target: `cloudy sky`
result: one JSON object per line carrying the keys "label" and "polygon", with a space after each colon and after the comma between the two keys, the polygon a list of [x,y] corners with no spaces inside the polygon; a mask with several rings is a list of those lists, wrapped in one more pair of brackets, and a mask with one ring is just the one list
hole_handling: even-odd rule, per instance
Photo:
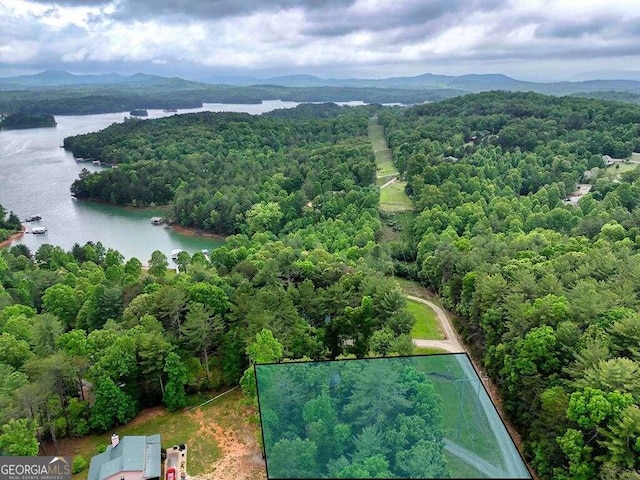
{"label": "cloudy sky", "polygon": [[640,0],[28,0],[0,0],[0,76],[33,73],[48,69],[60,69],[76,73],[139,72],[195,78],[221,74],[267,76],[303,73],[339,78],[349,77],[376,78],[421,74],[427,72],[443,74],[504,73],[525,80],[546,80],[625,77],[640,79]]}

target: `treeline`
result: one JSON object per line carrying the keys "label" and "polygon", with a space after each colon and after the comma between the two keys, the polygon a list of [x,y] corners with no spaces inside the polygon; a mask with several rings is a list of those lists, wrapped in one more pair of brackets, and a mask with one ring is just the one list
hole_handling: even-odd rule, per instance
{"label": "treeline", "polygon": [[[168,260],[159,250],[153,253],[146,270],[136,258],[125,262],[119,253],[98,244],[75,245],[69,253],[46,243],[33,256],[24,245],[2,250],[0,257],[0,420],[4,433],[0,435],[0,450],[12,454],[36,454],[38,441],[105,431],[130,420],[141,408],[163,402],[170,410],[182,408],[186,403],[186,394],[238,383],[248,364],[247,348],[262,329],[268,329],[283,346],[282,354],[289,358],[332,358],[348,354],[359,356],[412,352],[410,333],[414,318],[405,308],[405,299],[394,283],[377,272],[382,255],[371,246],[352,261],[354,242],[344,245],[344,249],[334,254],[318,248],[305,249],[292,238],[279,242],[264,232],[255,234],[252,239],[242,235],[230,237],[225,246],[211,252],[211,262],[199,252],[191,257],[185,251],[178,257],[179,274],[167,270]],[[36,443],[24,441],[15,442],[16,435],[25,435]]]}
{"label": "treeline", "polygon": [[[179,149],[207,144],[207,136],[219,150],[234,156],[232,161],[218,163],[220,169],[233,168],[250,188],[252,171],[269,173],[258,177],[258,198],[251,203],[240,225],[249,233],[231,236],[209,255],[181,253],[177,259],[180,273],[169,272],[166,255],[154,251],[145,270],[137,259],[124,260],[121,254],[97,244],[75,245],[69,253],[47,243],[33,255],[24,245],[16,246],[0,253],[0,368],[4,374],[0,383],[0,450],[15,455],[35,455],[39,441],[103,431],[128,421],[143,407],[163,403],[171,410],[182,408],[187,403],[186,394],[238,383],[250,362],[246,352],[255,352],[256,335],[266,330],[282,345],[282,356],[289,358],[331,359],[345,355],[353,356],[411,354],[413,346],[410,333],[415,317],[407,310],[404,294],[382,272],[392,272],[391,259],[375,241],[382,227],[378,215],[378,190],[372,184],[374,165],[371,149],[359,135],[366,126],[366,114],[341,109],[327,119],[286,121],[276,117],[259,119],[244,115],[218,116],[186,116],[178,129],[190,140],[174,146]],[[246,161],[235,151],[246,141],[251,148],[265,140],[264,155]],[[303,213],[297,217],[285,208],[287,198],[296,199]],[[284,159],[293,160],[304,176],[288,176]],[[184,170],[185,181],[196,181],[203,164],[193,163],[200,169]],[[292,186],[306,186],[314,195],[310,205],[303,187],[295,192]],[[233,182],[235,177],[222,175],[220,181],[207,177],[207,181]],[[208,189],[201,189],[202,201],[210,201]],[[292,148],[286,143],[299,134],[301,138]],[[157,137],[159,151],[170,147]],[[114,172],[138,165],[123,163]],[[298,131],[296,124],[306,125],[312,131]],[[124,137],[138,139],[146,145],[146,136]],[[133,127],[154,123],[139,121]],[[290,157],[280,152],[291,149]]]}
{"label": "treeline", "polygon": [[7,212],[0,204],[0,242],[8,239],[12,235],[18,231],[21,230],[22,226],[19,218],[12,212]]}
{"label": "treeline", "polygon": [[57,124],[53,115],[45,114],[36,114],[15,113],[7,115],[5,118],[0,117],[0,130],[5,129],[23,129],[32,128],[55,127]]}
{"label": "treeline", "polygon": [[25,90],[0,91],[0,112],[9,113],[68,115],[81,115],[130,111],[135,108],[154,109],[170,109],[199,108],[205,103],[246,104],[258,104],[265,100],[278,100],[298,102],[335,102],[362,101],[366,103],[392,103],[415,104],[427,101],[438,101],[467,93],[451,89],[429,89],[423,90],[383,88],[327,87],[286,87],[267,85],[244,86],[210,85],[193,82],[181,81],[179,85],[118,86],[49,88]]}
{"label": "treeline", "polygon": [[[202,113],[176,116],[150,121],[115,124],[98,133],[66,138],[63,145],[79,157],[98,159],[119,167],[91,174],[84,170],[70,189],[76,197],[101,199],[115,204],[140,206],[172,203],[173,220],[182,225],[202,228],[222,234],[290,231],[315,226],[321,217],[338,219],[350,210],[337,204],[347,200],[353,202],[352,207],[362,208],[363,203],[375,210],[377,205],[376,192],[372,187],[375,177],[375,160],[366,136],[368,115],[373,107],[356,109],[339,108],[334,105],[300,106],[302,114],[295,118],[281,118],[282,114],[256,116],[234,113]],[[356,223],[372,219],[353,218]]]}
{"label": "treeline", "polygon": [[[405,242],[391,246],[400,273],[415,275],[440,294],[445,304],[457,313],[460,329],[499,386],[506,411],[523,434],[527,456],[543,479],[637,478],[640,455],[640,298],[637,286],[640,273],[640,170],[623,173],[602,168],[602,154],[625,158],[640,147],[640,111],[638,107],[577,98],[491,92],[409,109],[406,113],[379,112],[398,168],[408,179],[407,191],[415,203],[417,215]],[[572,202],[566,200],[589,168],[591,192]]]}
{"label": "treeline", "polygon": [[595,92],[585,92],[575,93],[571,95],[573,96],[597,99],[621,102],[628,103],[640,103],[640,93],[628,91],[597,91]]}

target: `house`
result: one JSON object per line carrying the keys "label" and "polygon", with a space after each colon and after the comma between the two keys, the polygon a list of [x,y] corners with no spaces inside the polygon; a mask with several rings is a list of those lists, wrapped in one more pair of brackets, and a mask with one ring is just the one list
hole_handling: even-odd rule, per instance
{"label": "house", "polygon": [[106,451],[95,456],[91,459],[88,480],[148,480],[161,478],[161,434],[146,436],[126,436],[121,439],[114,433],[111,440],[112,444],[107,447]]}

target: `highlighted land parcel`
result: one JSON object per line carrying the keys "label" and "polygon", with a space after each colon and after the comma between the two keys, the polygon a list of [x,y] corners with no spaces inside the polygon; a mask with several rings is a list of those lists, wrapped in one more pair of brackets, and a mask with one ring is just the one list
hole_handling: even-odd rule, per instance
{"label": "highlighted land parcel", "polygon": [[255,368],[268,478],[504,478],[531,479],[530,474],[466,354],[435,355],[321,362],[299,362],[259,365]]}

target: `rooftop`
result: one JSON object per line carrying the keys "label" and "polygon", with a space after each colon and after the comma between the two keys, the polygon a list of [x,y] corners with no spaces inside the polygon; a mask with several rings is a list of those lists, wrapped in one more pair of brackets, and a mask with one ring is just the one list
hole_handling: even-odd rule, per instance
{"label": "rooftop", "polygon": [[143,471],[143,478],[155,478],[161,476],[161,434],[147,436],[124,436],[115,447],[108,446],[106,451],[93,457],[89,468],[88,480],[103,480],[119,472],[128,471]]}

